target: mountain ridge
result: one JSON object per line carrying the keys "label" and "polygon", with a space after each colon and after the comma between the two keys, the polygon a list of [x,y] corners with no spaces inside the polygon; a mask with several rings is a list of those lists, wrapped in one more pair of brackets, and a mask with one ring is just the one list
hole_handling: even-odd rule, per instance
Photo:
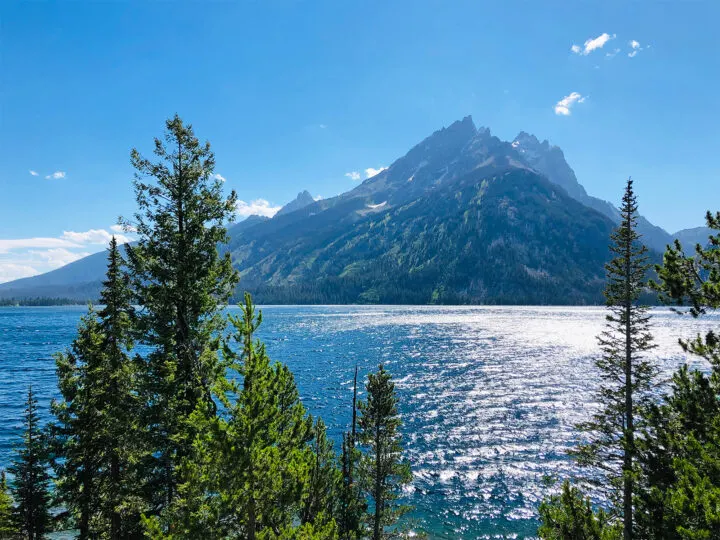
{"label": "mountain ridge", "polygon": [[[229,227],[230,242],[221,248],[229,251],[241,275],[241,284],[258,294],[258,301],[313,303],[330,299],[341,302],[454,302],[458,303],[537,302],[601,303],[602,260],[607,254],[608,233],[620,217],[612,203],[587,195],[560,148],[523,131],[511,142],[499,140],[487,127],[476,127],[470,115],[432,133],[378,174],[336,197],[316,201],[305,189],[271,218],[252,216]],[[57,296],[79,297],[94,294],[104,271],[104,253],[96,254],[48,273],[0,285],[0,297]],[[639,226],[649,246],[658,253],[674,237],[641,217]],[[583,261],[575,270],[578,280],[564,271],[549,254],[559,248],[567,261]],[[525,215],[498,212],[488,205],[488,197],[504,208],[524,209]],[[568,244],[563,237],[574,237],[575,232],[564,229],[576,227],[585,244]],[[476,262],[482,257],[491,257],[495,274]],[[684,239],[699,237],[702,227],[681,232]],[[370,256],[385,267],[385,276],[376,273]],[[405,236],[412,230],[424,243],[410,242]],[[535,290],[525,290],[522,280],[535,282]],[[523,238],[525,249],[520,249],[512,238]],[[569,285],[563,288],[557,281],[562,274]],[[546,269],[536,253],[546,253]],[[520,221],[530,235],[515,229]],[[550,227],[560,227],[561,237],[556,237]],[[445,262],[445,269],[438,268],[440,253]],[[507,284],[496,278],[505,271]],[[476,278],[467,273],[467,268],[475,268]],[[499,245],[506,245],[501,255],[495,252]],[[438,245],[431,234],[446,240]],[[444,198],[463,203],[454,206]]]}

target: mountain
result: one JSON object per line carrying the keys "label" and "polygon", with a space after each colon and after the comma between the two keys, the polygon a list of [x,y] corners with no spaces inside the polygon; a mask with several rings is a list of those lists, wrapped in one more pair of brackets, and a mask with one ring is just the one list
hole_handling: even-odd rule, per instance
{"label": "mountain", "polygon": [[315,202],[315,201],[311,194],[307,190],[303,190],[305,191],[300,192],[296,198],[282,207],[277,213],[277,215],[282,215],[290,213],[305,207]]}
{"label": "mountain", "polygon": [[672,236],[680,241],[683,248],[687,251],[692,251],[697,244],[699,244],[705,248],[709,242],[709,236],[715,233],[713,230],[707,227],[697,227],[695,228],[686,229],[675,232]]}
{"label": "mountain", "polygon": [[[602,213],[611,219],[616,224],[620,222],[620,213],[611,203],[588,195],[584,188],[578,181],[575,174],[566,161],[562,151],[559,147],[550,145],[547,140],[541,142],[534,136],[521,131],[511,145],[520,153],[525,161],[533,168],[563,188],[571,197],[585,205]],[[638,223],[638,231],[643,237],[644,241],[650,248],[663,252],[666,246],[673,242],[673,237],[661,228],[650,223],[646,218],[639,216]]]}
{"label": "mountain", "polygon": [[[609,234],[620,217],[614,205],[588,195],[567,163],[561,149],[522,131],[512,142],[501,141],[486,128],[477,128],[469,116],[431,134],[383,171],[337,197],[315,201],[307,190],[282,208],[272,219],[254,215],[228,229],[230,240],[222,249],[228,250],[241,275],[241,288],[253,292],[260,303],[483,303],[578,304],[601,303]],[[100,253],[44,275],[0,285],[0,297],[65,296],[84,298],[99,286],[105,257]],[[643,219],[641,223],[655,260],[672,236]]]}

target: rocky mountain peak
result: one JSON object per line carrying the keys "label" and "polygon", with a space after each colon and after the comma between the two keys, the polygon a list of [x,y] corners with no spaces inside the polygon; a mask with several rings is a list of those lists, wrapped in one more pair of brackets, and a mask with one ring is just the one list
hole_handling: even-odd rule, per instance
{"label": "rocky mountain peak", "polygon": [[280,215],[287,214],[305,207],[315,202],[313,197],[306,189],[298,194],[296,198],[285,205],[278,211],[276,215]]}

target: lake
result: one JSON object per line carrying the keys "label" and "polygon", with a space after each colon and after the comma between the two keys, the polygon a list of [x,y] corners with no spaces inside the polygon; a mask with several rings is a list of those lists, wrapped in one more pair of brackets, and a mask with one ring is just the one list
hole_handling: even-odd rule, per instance
{"label": "lake", "polygon": [[[362,376],[382,362],[392,373],[397,385],[403,422],[404,442],[415,478],[406,496],[416,509],[415,516],[432,538],[531,537],[536,529],[536,507],[547,490],[542,481],[547,474],[565,478],[578,472],[565,453],[576,441],[573,426],[593,411],[592,392],[598,382],[592,360],[598,352],[595,337],[603,327],[605,311],[601,308],[553,307],[271,306],[263,308],[264,321],[258,336],[265,341],[271,358],[287,363],[295,374],[303,401],[312,414],[323,417],[337,442],[350,422],[353,368],[357,362]],[[7,466],[18,431],[27,386],[32,383],[46,418],[50,398],[56,396],[53,354],[71,344],[83,307],[49,307],[45,308],[0,308],[0,469]],[[684,361],[702,369],[706,366],[681,351],[676,340],[720,325],[720,316],[695,320],[656,308],[652,322],[659,347],[650,353],[668,377]]]}

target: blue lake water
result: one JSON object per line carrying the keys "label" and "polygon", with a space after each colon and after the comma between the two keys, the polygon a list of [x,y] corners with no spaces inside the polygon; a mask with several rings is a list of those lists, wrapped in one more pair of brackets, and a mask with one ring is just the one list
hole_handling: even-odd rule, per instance
{"label": "blue lake water", "polygon": [[[336,441],[350,421],[353,367],[357,363],[363,376],[382,362],[395,377],[399,395],[405,445],[415,478],[406,496],[416,508],[415,515],[432,538],[533,537],[537,504],[548,490],[543,485],[544,475],[571,476],[577,472],[565,453],[575,440],[573,426],[593,411],[592,392],[597,382],[593,359],[598,351],[595,338],[604,325],[604,309],[564,307],[268,306],[263,308],[264,322],[259,333],[273,359],[287,363],[294,372],[304,402],[312,414],[322,416]],[[56,396],[53,354],[71,344],[83,307],[52,307],[48,308],[0,308],[0,469],[7,466],[19,425],[27,385],[32,384],[45,414],[52,397]],[[701,368],[705,366],[681,352],[676,340],[720,325],[718,315],[695,321],[658,308],[653,318],[658,347],[651,354],[667,376],[684,361]]]}

